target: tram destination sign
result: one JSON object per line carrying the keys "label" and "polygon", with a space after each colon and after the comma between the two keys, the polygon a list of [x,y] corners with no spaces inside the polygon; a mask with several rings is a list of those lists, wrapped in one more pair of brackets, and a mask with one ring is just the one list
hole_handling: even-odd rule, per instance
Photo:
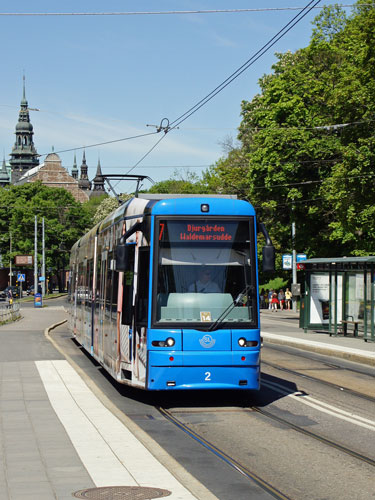
{"label": "tram destination sign", "polygon": [[33,256],[31,255],[19,255],[15,256],[15,265],[18,266],[32,266],[33,264]]}
{"label": "tram destination sign", "polygon": [[213,221],[208,222],[204,221],[200,222],[164,221],[160,221],[159,228],[159,241],[163,242],[170,241],[168,242],[203,243],[213,243],[222,242],[233,243],[238,235],[239,222],[229,221]]}

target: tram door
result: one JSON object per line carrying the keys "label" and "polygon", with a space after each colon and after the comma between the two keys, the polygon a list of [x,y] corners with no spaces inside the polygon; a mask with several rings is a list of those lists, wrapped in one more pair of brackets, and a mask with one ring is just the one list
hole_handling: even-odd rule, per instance
{"label": "tram door", "polygon": [[128,373],[131,379],[132,353],[132,336],[133,312],[134,290],[134,278],[135,272],[134,268],[135,264],[135,243],[126,244],[127,262],[127,270],[123,272],[123,287],[121,311],[122,311],[121,319],[120,334],[121,358],[122,361],[125,365],[125,369]]}
{"label": "tram door", "polygon": [[105,322],[105,281],[107,269],[107,251],[103,251],[101,255],[100,278],[99,282],[98,299],[96,306],[97,314],[97,354],[100,361],[104,361],[104,345],[103,345]]}
{"label": "tram door", "polygon": [[140,247],[138,250],[138,266],[135,285],[136,290],[135,301],[133,327],[133,335],[134,339],[133,346],[133,350],[134,368],[133,373],[134,379],[139,385],[144,386],[146,381],[147,342],[147,331],[148,309],[149,296],[148,292],[149,288],[150,250],[150,247]]}

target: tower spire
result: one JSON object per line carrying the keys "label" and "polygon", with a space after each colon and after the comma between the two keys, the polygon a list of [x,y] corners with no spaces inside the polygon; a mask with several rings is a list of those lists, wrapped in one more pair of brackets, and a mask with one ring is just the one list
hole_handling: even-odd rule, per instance
{"label": "tower spire", "polygon": [[81,173],[80,178],[78,182],[79,186],[82,190],[90,190],[91,188],[91,183],[88,178],[88,168],[86,162],[85,151],[84,149],[81,167]]}
{"label": "tower spire", "polygon": [[4,187],[10,183],[10,179],[6,168],[5,155],[3,157],[2,167],[0,171],[0,186],[3,187]]}
{"label": "tower spire", "polygon": [[25,82],[25,75],[23,75],[23,91],[21,103],[21,107],[19,113],[19,117],[15,132],[16,140],[12,149],[10,162],[12,173],[12,183],[17,182],[24,172],[40,164],[39,163],[38,155],[33,142],[33,127],[30,121],[28,103],[26,99]]}
{"label": "tower spire", "polygon": [[99,156],[97,166],[96,175],[92,182],[93,184],[92,193],[91,191],[90,198],[93,196],[98,196],[102,195],[106,193],[104,185],[104,180],[101,168],[100,160]]}
{"label": "tower spire", "polygon": [[76,159],[76,153],[74,153],[74,158],[72,172],[72,176],[74,179],[78,179],[78,171]]}

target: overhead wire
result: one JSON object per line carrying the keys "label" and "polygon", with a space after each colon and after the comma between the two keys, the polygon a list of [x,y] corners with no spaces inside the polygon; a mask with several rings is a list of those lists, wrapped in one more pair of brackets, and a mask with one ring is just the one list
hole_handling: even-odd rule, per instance
{"label": "overhead wire", "polygon": [[242,65],[213,90],[197,103],[184,113],[170,123],[170,129],[178,127],[183,122],[207,103],[237,78],[261,57],[284,36],[310,12],[314,6],[321,2],[320,0],[311,0],[304,8],[304,9],[295,16],[265,44]]}
{"label": "overhead wire", "polygon": [[[119,139],[93,144],[78,147],[66,149],[64,150],[54,151],[54,153],[63,153],[68,152],[95,147],[113,143],[121,142],[125,141],[144,137],[154,135],[155,135],[159,132],[149,132],[151,133],[146,133]],[[47,155],[51,153],[44,153],[42,154],[38,154],[39,157]]]}
{"label": "overhead wire", "polygon": [[[19,17],[36,16],[72,16],[133,16],[156,15],[180,15],[203,14],[217,14],[222,13],[227,14],[236,13],[259,12],[270,12],[303,10],[304,7],[293,6],[295,7],[248,8],[230,9],[218,9],[196,10],[189,10],[151,11],[140,11],[96,12],[6,12],[0,13],[0,16],[14,16]],[[362,4],[338,4],[338,6],[344,8],[373,6],[373,4],[366,3]],[[314,6],[313,9],[323,9],[324,6],[320,7]]]}
{"label": "overhead wire", "polygon": [[[321,0],[312,0],[275,35],[241,66],[213,90],[197,103],[184,113],[174,120],[165,126],[162,126],[163,120],[162,120],[157,132],[164,131],[164,134],[130,170],[126,173],[128,173],[135,169],[158,145],[166,136],[168,132],[176,128],[206,104],[244,72],[262,56],[308,14],[313,8],[319,4]],[[121,181],[120,181],[114,186],[116,187]]]}

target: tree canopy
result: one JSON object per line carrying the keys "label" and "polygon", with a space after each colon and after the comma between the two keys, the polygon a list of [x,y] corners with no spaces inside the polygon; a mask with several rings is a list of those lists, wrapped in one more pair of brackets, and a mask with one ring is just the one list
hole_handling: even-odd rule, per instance
{"label": "tree canopy", "polygon": [[[40,182],[36,182],[0,189],[0,244],[3,266],[9,266],[9,258],[18,255],[34,255],[35,219],[36,215],[38,226],[38,251],[40,260],[42,251],[42,218],[44,218],[45,228],[45,242],[46,270],[50,268],[52,273],[68,265],[69,259],[69,252],[72,245],[91,225],[91,219],[90,212],[83,207],[69,192],[62,188],[53,188],[42,185]],[[10,256],[10,236],[12,240],[12,253]]]}
{"label": "tree canopy", "polygon": [[346,17],[344,10],[337,6],[326,7],[315,20],[310,45],[293,53],[278,54],[272,74],[264,75],[259,82],[261,92],[250,101],[243,101],[241,107],[242,120],[239,129],[240,146],[232,150],[204,175],[217,191],[219,185],[224,192],[235,192],[255,205],[259,215],[266,223],[280,253],[292,250],[291,221],[296,221],[296,250],[312,256],[367,255],[374,252],[375,223],[374,164],[375,82],[374,76],[375,58],[375,7],[358,5],[350,17]]}

